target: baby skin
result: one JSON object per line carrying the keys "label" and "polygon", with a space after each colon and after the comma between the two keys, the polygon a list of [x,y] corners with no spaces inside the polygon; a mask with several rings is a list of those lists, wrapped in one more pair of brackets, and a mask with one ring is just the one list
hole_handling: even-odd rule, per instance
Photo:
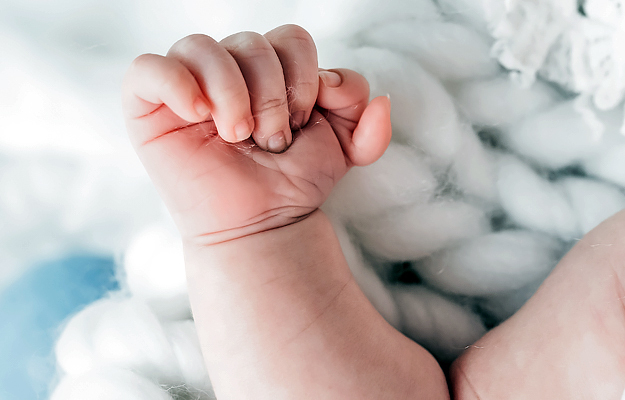
{"label": "baby skin", "polygon": [[131,66],[124,83],[124,109],[131,141],[167,206],[183,238],[191,304],[207,368],[218,399],[433,399],[449,399],[445,378],[433,356],[389,326],[361,293],[349,270],[328,218],[318,209],[339,179],[353,166],[371,164],[383,154],[391,138],[390,105],[386,96],[369,101],[369,85],[361,75],[346,69],[318,71],[316,47],[306,30],[288,24],[262,35],[243,31],[218,42],[204,35],[189,36],[176,43],[165,57],[150,54],[138,57]]}
{"label": "baby skin", "polygon": [[[325,399],[329,400],[372,399],[450,399],[447,381],[436,360],[424,349],[395,330],[375,310],[357,286],[349,270],[329,220],[319,208],[340,178],[352,167],[371,164],[383,154],[391,138],[390,99],[381,96],[369,102],[369,83],[360,75],[348,69],[319,70],[315,45],[309,34],[299,26],[285,25],[262,35],[249,32],[237,33],[218,42],[205,35],[192,35],[177,42],[165,56],[148,54],[138,57],[130,67],[123,85],[124,112],[131,142],[173,217],[183,239],[190,299],[206,365],[218,399]],[[625,323],[622,282],[623,273],[610,268],[617,264],[616,246],[608,256],[591,247],[582,247],[576,257],[569,255],[522,312],[488,334],[453,365],[450,382],[454,398],[471,400],[528,399],[619,399],[625,384]],[[593,283],[584,279],[583,270],[601,262],[604,280]]]}

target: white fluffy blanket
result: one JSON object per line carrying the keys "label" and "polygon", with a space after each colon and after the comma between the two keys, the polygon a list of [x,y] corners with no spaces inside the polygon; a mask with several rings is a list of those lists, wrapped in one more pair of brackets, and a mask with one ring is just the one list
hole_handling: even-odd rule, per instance
{"label": "white fluffy blanket", "polygon": [[351,67],[370,80],[373,95],[391,94],[394,139],[386,154],[373,166],[353,169],[340,183],[323,209],[333,217],[347,260],[364,292],[387,320],[446,362],[523,304],[576,239],[625,206],[625,138],[622,134],[625,85],[625,4],[615,0],[531,0],[320,0],[142,1],[62,0],[50,2],[32,0],[2,4],[2,43],[5,50],[0,62],[1,175],[0,287],[15,278],[30,261],[74,248],[119,255],[124,290],[85,309],[70,321],[57,344],[59,383],[52,400],[122,398],[132,400],[209,399],[213,392],[201,358],[186,293],[181,246],[170,221],[124,136],[117,93],[125,67],[142,52],[164,53],[171,44],[186,34],[201,32],[219,38],[239,30],[265,31],[284,23],[299,23],[317,40],[321,67]]}

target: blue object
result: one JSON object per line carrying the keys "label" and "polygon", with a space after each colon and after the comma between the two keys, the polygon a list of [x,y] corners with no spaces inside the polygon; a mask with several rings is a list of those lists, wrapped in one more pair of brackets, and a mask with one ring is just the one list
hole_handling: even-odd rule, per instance
{"label": "blue object", "polygon": [[107,292],[120,289],[115,276],[115,264],[113,259],[94,256],[73,256],[62,259],[44,263],[29,270],[17,281],[0,293],[0,400],[48,400],[50,384],[56,372],[53,350],[63,322],[90,303],[104,296]]}

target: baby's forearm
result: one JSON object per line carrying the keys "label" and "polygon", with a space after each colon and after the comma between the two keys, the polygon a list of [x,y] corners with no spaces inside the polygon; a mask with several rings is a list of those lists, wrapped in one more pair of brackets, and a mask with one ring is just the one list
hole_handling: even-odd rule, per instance
{"label": "baby's forearm", "polygon": [[[321,211],[316,211],[307,218],[294,224],[227,242],[205,247],[189,243],[184,244],[190,295],[199,336],[209,372],[219,399],[225,399],[399,399],[438,398],[447,399],[445,379],[433,358],[425,351],[389,326],[369,303],[353,280],[330,222]],[[441,392],[440,397],[430,397],[435,392]]]}

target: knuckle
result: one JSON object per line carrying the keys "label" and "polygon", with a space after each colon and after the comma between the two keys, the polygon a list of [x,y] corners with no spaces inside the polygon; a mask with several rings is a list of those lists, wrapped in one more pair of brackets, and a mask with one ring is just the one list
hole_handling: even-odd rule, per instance
{"label": "knuckle", "polygon": [[285,37],[294,37],[299,38],[304,40],[313,41],[310,33],[300,26],[295,24],[285,24],[273,30],[273,34]]}
{"label": "knuckle", "polygon": [[170,49],[168,55],[172,54],[181,53],[186,53],[194,51],[200,48],[204,48],[214,46],[217,42],[211,37],[206,35],[200,34],[192,34],[181,39],[176,42]]}
{"label": "knuckle", "polygon": [[256,43],[262,40],[262,35],[256,32],[250,31],[243,31],[238,33],[233,35],[233,36],[237,41],[245,43],[247,42],[252,43]]}
{"label": "knuckle", "polygon": [[187,70],[179,64],[173,64],[167,71],[166,75],[167,77],[163,83],[163,88],[170,91],[174,91],[184,86],[188,83],[188,79],[189,75]]}
{"label": "knuckle", "polygon": [[275,35],[281,38],[281,40],[286,40],[292,43],[296,46],[302,50],[312,52],[313,50],[316,54],[316,46],[314,41],[310,33],[300,26],[293,24],[288,24],[281,26],[274,31]]}
{"label": "knuckle", "polygon": [[129,71],[134,72],[139,72],[144,70],[148,67],[152,65],[155,60],[157,56],[153,54],[143,54],[135,58],[132,62],[129,68]]}
{"label": "knuckle", "polygon": [[263,100],[261,104],[256,108],[255,112],[262,115],[267,114],[275,114],[284,112],[287,113],[287,102],[286,98],[277,98],[275,99]]}
{"label": "knuckle", "polygon": [[247,54],[254,55],[258,53],[264,53],[267,51],[271,50],[271,46],[263,36],[255,32],[245,31],[232,35],[225,39],[222,43],[229,52],[236,53],[242,51]]}
{"label": "knuckle", "polygon": [[299,79],[296,85],[292,86],[287,89],[287,96],[290,102],[292,102],[294,106],[298,106],[304,108],[306,104],[312,103],[316,100],[318,88],[318,81],[312,81],[301,79]]}
{"label": "knuckle", "polygon": [[314,41],[310,33],[303,28],[297,25],[289,24],[282,27],[284,35],[293,39],[294,40],[299,41],[309,46],[314,47]]}

